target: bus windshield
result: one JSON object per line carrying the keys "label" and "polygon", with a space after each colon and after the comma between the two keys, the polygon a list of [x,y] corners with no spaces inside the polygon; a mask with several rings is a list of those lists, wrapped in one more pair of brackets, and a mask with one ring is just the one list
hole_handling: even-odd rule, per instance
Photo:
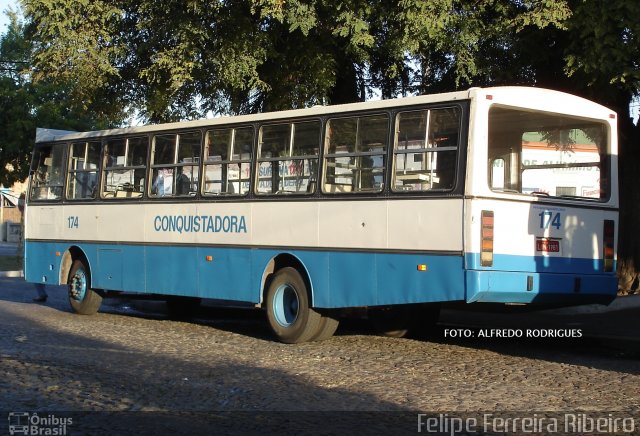
{"label": "bus windshield", "polygon": [[542,196],[563,197],[598,200],[605,200],[609,198],[608,173],[609,158],[608,133],[606,125],[602,122],[543,112],[537,112],[495,107],[489,111],[489,182],[492,190]]}

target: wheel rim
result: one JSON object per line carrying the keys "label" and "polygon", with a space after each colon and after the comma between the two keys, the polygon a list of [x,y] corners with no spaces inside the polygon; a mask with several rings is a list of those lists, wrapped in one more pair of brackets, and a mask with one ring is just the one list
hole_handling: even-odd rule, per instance
{"label": "wheel rim", "polygon": [[79,302],[84,300],[87,290],[87,279],[84,270],[78,269],[73,276],[71,280],[70,288],[69,292],[71,298]]}
{"label": "wheel rim", "polygon": [[276,322],[284,327],[289,327],[294,324],[298,317],[300,304],[297,292],[295,288],[288,284],[284,284],[279,286],[275,292],[273,302],[273,311]]}

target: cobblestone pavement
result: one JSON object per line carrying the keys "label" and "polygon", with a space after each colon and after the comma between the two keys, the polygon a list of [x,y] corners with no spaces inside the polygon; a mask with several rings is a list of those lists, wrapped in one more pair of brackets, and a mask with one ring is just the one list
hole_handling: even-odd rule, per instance
{"label": "cobblestone pavement", "polygon": [[[351,322],[339,329],[336,337],[324,342],[288,345],[273,341],[261,311],[205,309],[196,319],[183,322],[168,319],[162,302],[137,303],[106,299],[100,314],[89,316],[71,314],[63,287],[49,287],[50,300],[43,305],[30,302],[36,291],[20,279],[3,278],[0,285],[0,412],[23,411],[50,413],[69,411],[134,412],[132,420],[150,416],[157,423],[165,413],[173,416],[173,423],[179,431],[195,424],[189,413],[224,421],[225,417],[211,412],[249,412],[255,424],[255,412],[284,411],[383,411],[402,412],[421,411],[459,413],[474,411],[547,411],[626,412],[640,418],[640,358],[634,351],[583,338],[536,340],[498,338],[465,340],[444,338],[443,327],[429,340],[394,339],[374,336],[363,322]],[[87,433],[108,429],[85,422]],[[323,416],[327,425],[336,417]],[[5,429],[0,415],[0,434]],[[265,433],[265,426],[255,433]]]}

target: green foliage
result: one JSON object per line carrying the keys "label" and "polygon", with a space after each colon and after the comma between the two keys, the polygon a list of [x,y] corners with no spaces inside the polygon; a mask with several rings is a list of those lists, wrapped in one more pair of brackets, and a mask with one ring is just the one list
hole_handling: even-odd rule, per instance
{"label": "green foliage", "polygon": [[50,77],[55,77],[56,81],[65,84],[73,83],[71,90],[76,104],[87,109],[94,99],[97,92],[118,76],[118,71],[115,65],[123,56],[123,47],[113,44],[122,10],[106,1],[94,0],[43,0],[43,1],[24,1],[25,13],[34,25],[30,27],[30,39],[34,42],[33,77],[35,81],[45,81]]}
{"label": "green foliage", "polygon": [[116,113],[125,107],[137,109],[144,120],[155,122],[201,117],[209,112],[242,113],[359,100],[376,88],[386,98],[401,94],[447,90],[478,84],[536,84],[589,94],[588,86],[576,86],[580,83],[614,86],[632,94],[638,91],[638,14],[640,6],[625,0],[394,0],[242,0],[231,2],[210,2],[203,0],[23,0],[33,46],[33,79],[69,87],[73,101],[91,111],[98,111],[97,102],[108,103],[103,114]]}
{"label": "green foliage", "polygon": [[[96,112],[86,110],[87,105],[77,105],[71,89],[75,88],[68,85],[64,86],[43,78],[36,83],[31,82],[32,74],[29,68],[32,63],[31,55],[33,48],[31,41],[25,37],[24,28],[19,21],[16,13],[10,13],[11,22],[8,31],[0,37],[0,57],[2,68],[0,72],[0,184],[8,187],[17,181],[22,181],[27,177],[35,135],[36,127],[50,128],[66,130],[83,130],[101,128],[120,124],[124,113],[114,108],[111,103],[105,104]],[[93,92],[97,97],[101,92]]]}
{"label": "green foliage", "polygon": [[574,8],[575,14],[568,24],[572,37],[567,50],[567,63],[565,69],[569,76],[576,76],[598,86],[611,84],[628,90],[634,93],[638,92],[640,80],[640,21],[638,17],[640,13],[640,3],[631,1],[614,1],[610,2],[591,1],[587,2],[576,2]]}

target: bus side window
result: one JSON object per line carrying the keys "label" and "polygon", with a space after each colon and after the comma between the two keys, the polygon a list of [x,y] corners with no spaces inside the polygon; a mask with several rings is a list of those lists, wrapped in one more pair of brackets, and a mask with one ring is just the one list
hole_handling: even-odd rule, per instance
{"label": "bus side window", "polygon": [[320,121],[306,121],[287,124],[265,125],[260,128],[258,155],[258,173],[256,191],[258,195],[310,194],[314,192],[317,174],[321,124]]}
{"label": "bus side window", "polygon": [[101,147],[101,143],[96,141],[90,142],[81,142],[72,144],[70,153],[69,162],[67,184],[67,193],[66,195],[68,199],[92,199],[96,197],[99,163]]}
{"label": "bus side window", "polygon": [[203,195],[247,195],[249,188],[251,161],[254,139],[254,129],[250,127],[243,127],[239,128],[230,128],[211,130],[206,132],[205,148],[204,182]]}
{"label": "bus side window", "polygon": [[118,139],[110,140],[106,145],[104,149],[104,177],[102,193],[102,198],[141,198],[144,191],[146,167],[146,159],[148,147],[148,140],[144,137],[136,137],[134,138]]}
{"label": "bus side window", "polygon": [[150,197],[181,196],[195,196],[197,191],[201,144],[201,134],[197,132],[186,132],[177,134],[156,135],[153,139],[150,178]]}
{"label": "bus side window", "polygon": [[368,116],[330,119],[326,125],[323,189],[323,193],[379,192],[383,190],[384,184],[384,173],[389,123],[388,115],[374,115]]}
{"label": "bus side window", "polygon": [[394,179],[392,185],[394,191],[424,191],[437,189],[442,190],[450,190],[454,187],[456,172],[460,123],[460,111],[458,107],[405,112],[398,113],[394,150]]}

